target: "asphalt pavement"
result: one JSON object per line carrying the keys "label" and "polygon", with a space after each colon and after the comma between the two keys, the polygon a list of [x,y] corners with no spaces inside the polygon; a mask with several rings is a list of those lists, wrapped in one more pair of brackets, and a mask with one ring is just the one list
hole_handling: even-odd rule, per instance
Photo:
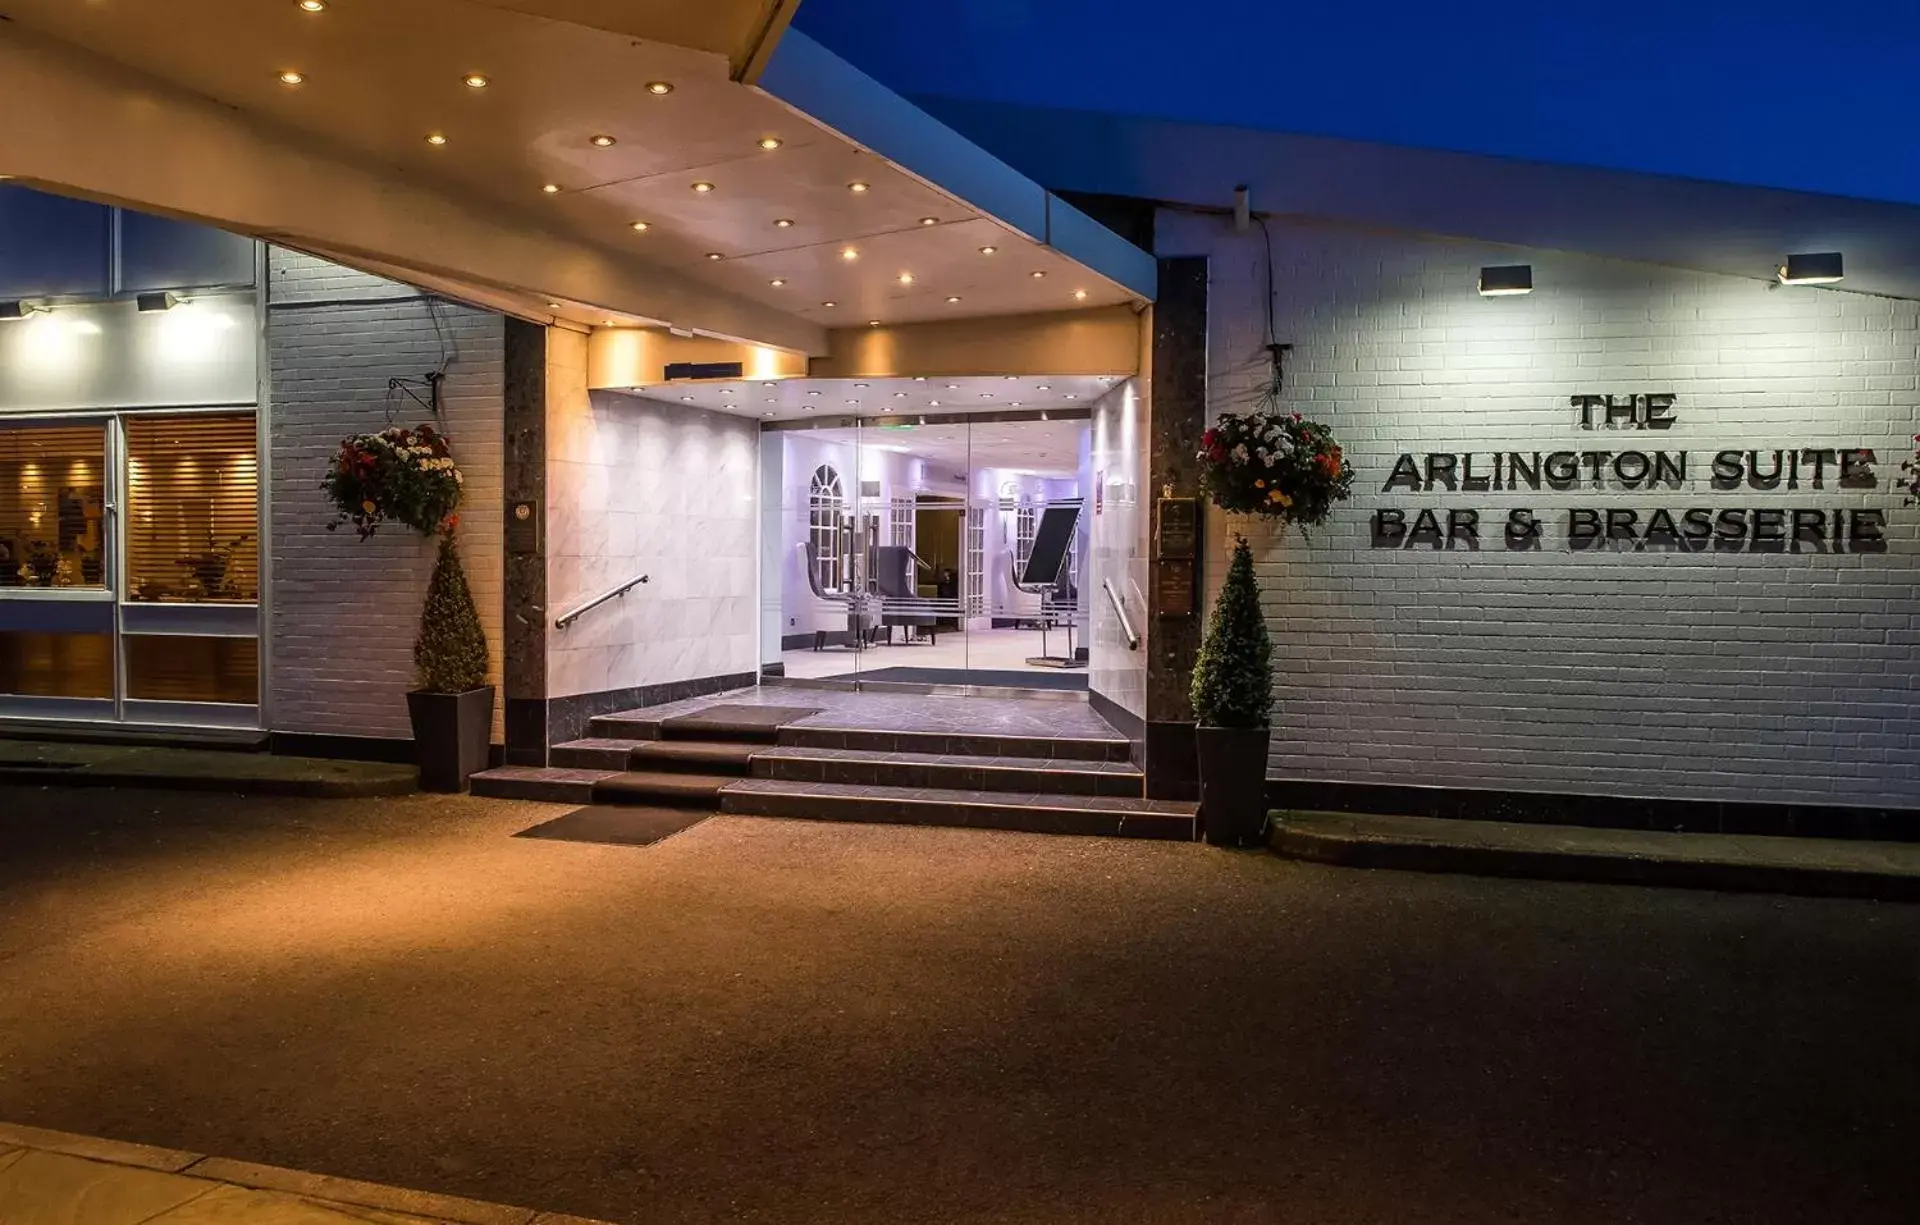
{"label": "asphalt pavement", "polygon": [[0,803],[0,1120],[628,1222],[918,1223],[1241,1222],[1910,1222],[1920,1193],[1920,906],[1355,870],[1181,844],[717,817],[646,849],[511,838],[558,808],[427,795],[351,802],[14,787]]}

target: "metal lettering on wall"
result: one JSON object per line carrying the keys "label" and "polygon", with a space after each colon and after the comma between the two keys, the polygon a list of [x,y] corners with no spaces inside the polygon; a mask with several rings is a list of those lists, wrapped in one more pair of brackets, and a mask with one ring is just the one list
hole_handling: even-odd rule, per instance
{"label": "metal lettering on wall", "polygon": [[[1574,507],[1550,523],[1528,506],[1504,509],[1384,507],[1374,512],[1370,526],[1373,548],[1478,550],[1486,543],[1512,551],[1539,550],[1549,526],[1573,550],[1868,553],[1886,551],[1884,509],[1802,503],[1797,505]],[[1480,492],[1528,490],[1657,492],[1684,488],[1690,467],[1687,450],[1637,449],[1402,453],[1382,488],[1382,493]],[[1716,450],[1708,466],[1709,484],[1716,492],[1877,490],[1876,453],[1870,447],[1806,446]],[[1675,422],[1673,394],[1572,395],[1580,429],[1669,430]]]}

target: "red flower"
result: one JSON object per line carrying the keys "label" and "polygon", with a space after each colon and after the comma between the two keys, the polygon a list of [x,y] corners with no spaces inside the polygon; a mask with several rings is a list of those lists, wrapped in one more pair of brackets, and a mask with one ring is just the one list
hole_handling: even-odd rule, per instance
{"label": "red flower", "polygon": [[1203,448],[1210,450],[1214,449],[1217,444],[1217,430],[1210,428],[1204,432],[1201,440]]}

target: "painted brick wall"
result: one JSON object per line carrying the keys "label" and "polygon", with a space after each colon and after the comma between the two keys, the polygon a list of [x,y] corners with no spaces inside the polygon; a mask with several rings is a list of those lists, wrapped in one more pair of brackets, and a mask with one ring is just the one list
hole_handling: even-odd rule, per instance
{"label": "painted brick wall", "polygon": [[[1898,464],[1916,432],[1917,304],[1748,280],[1552,253],[1273,223],[1276,337],[1293,344],[1288,403],[1333,425],[1358,473],[1354,499],[1308,541],[1252,529],[1265,605],[1277,645],[1279,694],[1268,772],[1286,778],[1703,799],[1911,806],[1920,802],[1920,716],[1915,709],[1918,510],[1900,507]],[[1887,517],[1885,553],[1634,551],[1628,543],[1575,552],[1564,540],[1569,508],[1740,507],[1881,508]],[[1403,451],[1687,450],[1688,478],[1680,489],[1577,488],[1561,492],[1381,492]],[[1259,231],[1239,237],[1220,219],[1162,216],[1162,253],[1211,255],[1211,408],[1244,407],[1264,379],[1266,255]],[[1877,489],[1715,490],[1708,469],[1716,450],[1798,446],[1875,448]],[[1481,549],[1370,548],[1369,515],[1382,507],[1482,510]],[[1580,429],[1571,395],[1673,393],[1677,425],[1661,433]],[[1480,298],[1474,285],[1482,264],[1532,263],[1537,290],[1528,297]],[[1539,552],[1507,551],[1499,527],[1511,507],[1529,507],[1548,524]],[[1213,514],[1211,548],[1223,556],[1228,525]]]}
{"label": "painted brick wall", "polygon": [[411,648],[436,545],[396,527],[360,543],[350,529],[326,531],[331,512],[318,484],[341,436],[427,420],[427,410],[386,387],[390,376],[418,379],[448,357],[444,428],[454,440],[466,483],[460,535],[465,566],[499,676],[502,614],[503,324],[499,316],[423,297],[411,288],[277,248],[271,252],[268,335],[272,574],[270,728],[279,731],[394,737],[410,736],[404,695],[413,683]]}

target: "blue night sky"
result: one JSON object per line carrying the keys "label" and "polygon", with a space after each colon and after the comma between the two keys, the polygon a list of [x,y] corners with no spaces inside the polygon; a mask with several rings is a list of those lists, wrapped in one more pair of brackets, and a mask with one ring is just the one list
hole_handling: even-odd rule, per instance
{"label": "blue night sky", "polygon": [[899,92],[1070,107],[1315,133],[1920,203],[1920,5],[1910,0],[1405,0],[1304,4],[1271,0],[804,0],[795,25]]}

